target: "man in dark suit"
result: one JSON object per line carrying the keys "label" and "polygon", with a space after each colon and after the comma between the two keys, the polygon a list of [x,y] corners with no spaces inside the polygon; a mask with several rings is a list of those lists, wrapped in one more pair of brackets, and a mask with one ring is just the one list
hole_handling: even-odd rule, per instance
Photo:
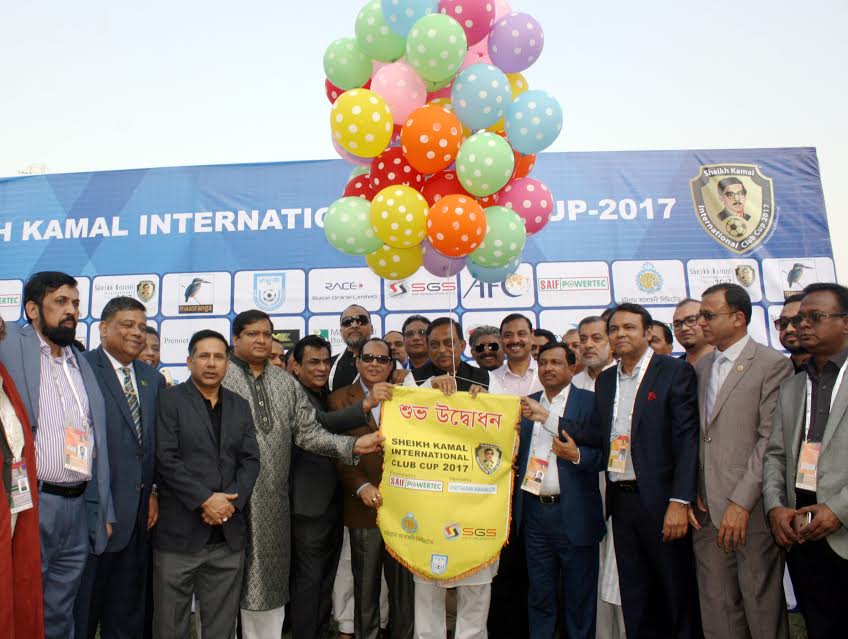
{"label": "man in dark suit", "polygon": [[639,305],[626,303],[617,307],[608,319],[608,337],[621,363],[599,375],[595,388],[594,424],[604,435],[608,513],[612,519],[623,609],[627,636],[631,639],[646,637],[688,638],[700,635],[691,540],[688,535],[688,511],[696,496],[698,465],[698,438],[697,383],[694,369],[683,360],[653,353],[647,342],[652,319],[648,311]]}
{"label": "man in dark suit", "polygon": [[208,639],[232,639],[240,602],[247,531],[244,512],[259,472],[259,454],[249,402],[221,385],[228,366],[228,342],[216,331],[201,330],[190,338],[187,363],[192,377],[186,382],[160,392],[157,418],[156,443],[159,480],[159,520],[154,536],[154,637],[188,637],[192,593],[197,593],[204,636]]}
{"label": "man in dark suit", "polygon": [[[516,529],[523,534],[526,551],[529,586],[529,637],[549,639],[555,636],[557,621],[557,594],[559,586],[562,597],[560,611],[570,638],[594,639],[595,631],[600,542],[606,531],[597,473],[602,469],[602,441],[596,432],[592,438],[590,428],[594,398],[591,392],[571,386],[572,368],[577,359],[574,353],[564,343],[550,342],[540,347],[537,360],[539,378],[545,390],[523,401],[519,451],[513,517]],[[543,474],[541,481],[536,480],[538,468]]]}
{"label": "man in dark suit", "polygon": [[156,406],[159,390],[165,386],[164,378],[153,368],[136,359],[145,345],[146,309],[139,301],[129,297],[118,297],[109,301],[103,309],[100,326],[101,346],[82,355],[91,365],[103,395],[106,409],[112,496],[116,518],[106,550],[101,556],[90,554],[75,605],[76,636],[81,639],[93,639],[99,624],[101,637],[139,637],[143,630],[146,601],[146,580],[150,551],[150,529],[158,519],[158,500],[154,491],[155,433]]}
{"label": "man in dark suit", "polygon": [[[80,298],[76,279],[62,272],[41,272],[33,275],[24,287],[25,310],[29,325],[22,329],[12,323],[7,326],[8,335],[0,344],[0,358],[12,377],[21,397],[34,432],[39,490],[39,517],[44,598],[45,637],[63,639],[73,635],[73,606],[89,553],[100,554],[105,550],[115,517],[110,488],[111,484],[103,397],[90,365],[73,346],[79,314]],[[75,454],[66,454],[71,444]]]}
{"label": "man in dark suit", "polygon": [[[343,535],[342,502],[336,465],[333,459],[293,446],[290,476],[292,509],[291,613],[292,632],[295,637],[318,637],[321,628],[329,621],[333,584],[339,559]],[[301,339],[293,348],[295,374],[315,409],[317,417],[327,431],[339,434],[367,424],[376,397],[378,402],[391,396],[390,385],[381,383],[372,395],[339,411],[328,412],[326,386],[331,365],[331,344],[319,336],[311,335]]]}
{"label": "man in dark suit", "polygon": [[341,336],[347,348],[342,353],[332,357],[328,381],[328,387],[330,391],[350,384],[355,380],[357,373],[355,362],[355,357],[364,342],[372,336],[373,330],[369,312],[363,307],[358,305],[351,305],[343,311],[340,317],[340,324]]}
{"label": "man in dark suit", "polygon": [[439,317],[427,327],[427,338],[430,360],[423,366],[413,369],[412,374],[405,377],[404,385],[410,387],[416,386],[438,388],[446,392],[469,391],[472,386],[489,387],[489,371],[472,366],[461,359],[466,346],[462,333],[462,329],[458,322],[448,317]]}

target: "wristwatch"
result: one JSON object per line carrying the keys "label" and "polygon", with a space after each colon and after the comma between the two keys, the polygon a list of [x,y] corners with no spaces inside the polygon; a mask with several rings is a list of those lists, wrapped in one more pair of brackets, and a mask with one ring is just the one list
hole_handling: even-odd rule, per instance
{"label": "wristwatch", "polygon": [[158,497],[159,493],[157,484],[153,483],[151,487],[151,496],[153,496]]}

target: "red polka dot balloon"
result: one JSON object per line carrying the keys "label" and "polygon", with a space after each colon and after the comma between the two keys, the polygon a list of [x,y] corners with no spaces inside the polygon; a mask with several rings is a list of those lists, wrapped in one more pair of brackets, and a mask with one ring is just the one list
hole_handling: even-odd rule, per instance
{"label": "red polka dot balloon", "polygon": [[464,195],[446,195],[430,208],[427,221],[427,233],[429,241],[436,250],[448,257],[460,257],[470,254],[482,243],[486,232],[486,216],[484,210],[472,197]]}
{"label": "red polka dot balloon", "polygon": [[524,220],[527,236],[539,232],[548,222],[553,210],[553,200],[551,192],[546,185],[534,178],[525,177],[514,180],[495,196],[497,205],[513,210]]}
{"label": "red polka dot balloon", "polygon": [[371,186],[369,173],[368,173],[351,178],[348,182],[344,190],[343,197],[360,197],[369,201],[373,199],[374,191]]}
{"label": "red polka dot balloon", "polygon": [[404,156],[400,147],[390,147],[374,158],[371,165],[370,178],[371,187],[377,192],[389,186],[398,185],[406,185],[418,191],[424,183],[424,176],[411,166]]}
{"label": "red polka dot balloon", "polygon": [[[325,90],[327,97],[331,104],[335,102],[336,100],[344,91],[330,82],[329,79],[325,79]],[[369,79],[362,87],[367,89],[370,88],[371,80]]]}
{"label": "red polka dot balloon", "polygon": [[431,176],[425,183],[421,190],[423,196],[431,207],[442,198],[449,195],[462,195],[471,197],[460,183],[455,171],[446,169]]}

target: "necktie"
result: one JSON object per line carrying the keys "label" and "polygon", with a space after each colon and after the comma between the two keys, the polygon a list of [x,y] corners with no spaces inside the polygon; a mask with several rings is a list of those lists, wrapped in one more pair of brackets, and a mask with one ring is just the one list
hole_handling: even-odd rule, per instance
{"label": "necktie", "polygon": [[720,386],[720,372],[725,358],[722,354],[717,353],[716,358],[713,364],[705,398],[706,403],[705,410],[706,421],[708,425],[711,420],[713,408]]}
{"label": "necktie", "polygon": [[142,444],[142,432],[140,412],[140,407],[137,395],[133,386],[129,367],[121,367],[124,377],[123,388],[134,423],[139,446]]}

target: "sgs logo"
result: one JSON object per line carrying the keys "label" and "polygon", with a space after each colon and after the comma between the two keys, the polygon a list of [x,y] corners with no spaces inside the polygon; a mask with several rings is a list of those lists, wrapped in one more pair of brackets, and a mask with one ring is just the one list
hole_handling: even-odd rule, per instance
{"label": "sgs logo", "polygon": [[493,528],[481,528],[465,527],[461,529],[463,538],[494,538],[497,534],[497,530]]}

